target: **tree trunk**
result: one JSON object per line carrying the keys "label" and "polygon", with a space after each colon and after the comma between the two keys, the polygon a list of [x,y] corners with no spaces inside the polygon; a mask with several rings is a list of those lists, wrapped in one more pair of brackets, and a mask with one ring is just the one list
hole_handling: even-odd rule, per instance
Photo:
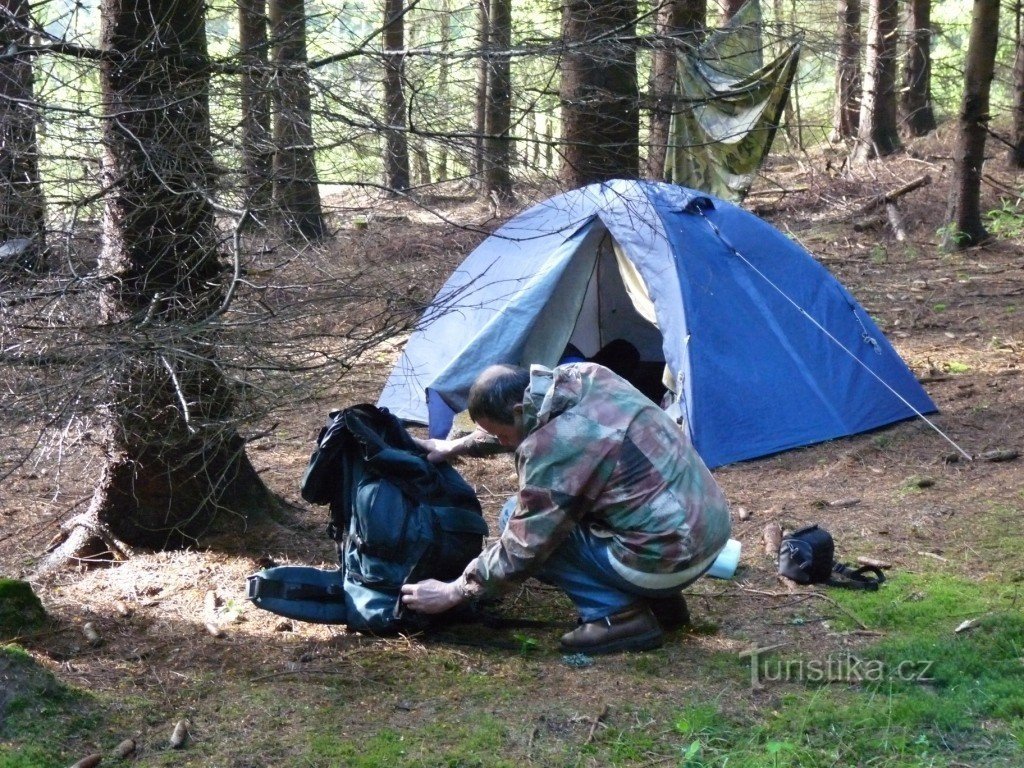
{"label": "tree trunk", "polygon": [[989,236],[983,225],[980,207],[980,187],[989,114],[990,87],[994,74],[994,65],[998,41],[999,0],[974,0],[971,29],[965,65],[965,86],[959,117],[947,218],[949,225],[944,244],[946,248],[963,248],[983,242]]}
{"label": "tree trunk", "polygon": [[650,84],[650,117],[646,175],[650,179],[665,180],[665,159],[668,142],[678,57],[682,54],[681,47],[685,45],[696,46],[705,27],[707,10],[706,0],[667,0],[659,7],[655,21],[656,47],[653,56]]}
{"label": "tree trunk", "polygon": [[854,154],[855,160],[864,160],[879,156],[885,156],[898,151],[901,147],[898,131],[896,82],[897,60],[898,0],[870,0],[865,71],[858,130],[858,145]]}
{"label": "tree trunk", "polygon": [[721,5],[722,13],[722,24],[730,20],[739,10],[747,0],[724,0]]}
{"label": "tree trunk", "polygon": [[563,8],[562,41],[566,49],[562,60],[560,94],[562,125],[562,164],[560,178],[565,187],[575,187],[618,177],[635,178],[639,169],[639,120],[635,30],[637,0],[566,0]]}
{"label": "tree trunk", "polygon": [[32,57],[27,54],[15,55],[19,47],[31,45],[29,4],[27,0],[0,0],[0,86],[0,247],[9,252],[8,256],[0,259],[0,268],[39,270],[45,269],[45,204],[39,177],[36,126],[38,119],[34,101]]}
{"label": "tree trunk", "polygon": [[[785,100],[782,118],[779,126],[783,131],[789,146],[795,146],[803,152],[802,130],[797,115],[799,111],[798,105],[799,93],[799,77],[794,76],[791,83],[789,97]],[[785,27],[785,17],[786,13],[784,0],[773,0],[773,10],[777,52],[780,56],[787,48],[790,41],[786,36]],[[793,24],[796,25],[798,18],[795,5],[792,9]],[[769,50],[766,45],[766,52]]]}
{"label": "tree trunk", "polygon": [[[447,104],[451,96],[449,92],[450,65],[449,60],[452,44],[452,15],[451,0],[442,0],[441,7],[442,17],[440,21],[441,25],[440,42],[441,56],[438,67],[437,97],[440,104]],[[437,147],[436,172],[435,176],[438,182],[446,182],[449,176],[448,163],[448,145],[442,141]]]}
{"label": "tree trunk", "polygon": [[836,75],[836,97],[832,140],[837,141],[854,138],[858,133],[860,106],[861,72],[860,65],[860,25],[861,7],[860,0],[837,0],[838,30],[838,51]]}
{"label": "tree trunk", "polygon": [[384,62],[385,138],[385,183],[393,195],[410,189],[410,158],[407,137],[406,105],[403,86],[404,62],[404,17],[405,11],[404,0],[386,0],[385,6],[384,47]]}
{"label": "tree trunk", "polygon": [[[784,112],[787,138],[796,133],[796,144],[799,151],[804,152],[805,148],[801,113],[800,80],[798,67],[792,79],[790,97],[785,101]],[[800,17],[797,5],[797,0],[791,0],[791,9],[792,29],[797,29],[800,22]],[[785,50],[786,40],[782,39],[780,34],[780,52]]]}
{"label": "tree trunk", "polygon": [[540,157],[541,138],[538,126],[541,119],[536,110],[529,109],[524,114],[523,123],[526,147],[524,151],[522,161],[529,171],[536,171],[539,165]]}
{"label": "tree trunk", "polygon": [[103,59],[101,81],[104,112],[102,177],[107,192],[100,266],[103,288],[99,309],[103,326],[113,335],[104,433],[106,461],[87,512],[75,520],[71,535],[49,562],[118,542],[153,547],[185,545],[214,526],[241,525],[269,509],[270,495],[245,455],[243,442],[232,423],[234,393],[211,355],[218,341],[209,323],[225,299],[225,277],[216,249],[218,236],[209,197],[213,185],[208,102],[209,68],[201,0],[103,0],[101,11]]}
{"label": "tree trunk", "polygon": [[484,155],[484,138],[486,134],[486,120],[488,97],[490,33],[490,0],[477,0],[477,41],[479,54],[476,73],[477,77],[475,93],[475,130],[473,175],[482,182],[485,166]]}
{"label": "tree trunk", "polygon": [[1024,41],[1022,37],[1022,16],[1021,5],[1019,1],[1016,6],[1015,28],[1016,47],[1013,71],[1013,115],[1011,145],[1009,153],[1009,161],[1015,168],[1024,168]]}
{"label": "tree trunk", "polygon": [[906,22],[907,48],[903,73],[903,86],[900,103],[904,124],[911,136],[924,136],[937,127],[933,109],[930,89],[931,69],[930,44],[931,38],[931,25],[930,18],[931,0],[908,0]]}
{"label": "tree trunk", "polygon": [[547,117],[545,120],[545,126],[542,135],[543,148],[542,155],[542,166],[545,174],[550,174],[555,164],[555,144],[553,122],[553,118]]}
{"label": "tree trunk", "polygon": [[317,240],[326,235],[315,163],[315,147],[312,128],[312,112],[306,49],[304,0],[270,0],[270,19],[273,44],[273,71],[274,128],[273,197],[287,233],[309,240]]}
{"label": "tree trunk", "polygon": [[425,147],[422,143],[417,142],[413,144],[411,152],[416,177],[415,181],[418,186],[428,186],[432,183],[432,179],[428,153]]}
{"label": "tree trunk", "polygon": [[511,0],[490,0],[490,35],[491,51],[487,58],[488,64],[487,104],[485,125],[484,156],[484,192],[489,197],[495,197],[505,203],[513,198],[511,172],[511,110],[512,102],[510,52],[512,41],[512,15]]}
{"label": "tree trunk", "polygon": [[243,71],[241,82],[241,134],[245,198],[248,209],[255,212],[266,210],[271,201],[274,148],[271,130],[271,107],[266,6],[265,0],[238,0],[240,60]]}

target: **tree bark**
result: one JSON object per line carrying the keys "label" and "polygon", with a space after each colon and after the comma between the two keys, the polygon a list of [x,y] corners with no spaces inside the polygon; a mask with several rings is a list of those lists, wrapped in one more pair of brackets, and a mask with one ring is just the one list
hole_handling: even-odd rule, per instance
{"label": "tree bark", "polygon": [[[799,151],[804,152],[804,142],[800,114],[800,76],[794,76],[791,83],[789,98],[785,99],[782,124],[787,140],[791,146],[795,144]],[[785,23],[784,18],[785,12],[783,0],[775,0],[776,8],[777,45],[780,56],[785,50],[790,41],[785,33]],[[792,28],[797,28],[800,19],[796,4],[796,0],[792,0],[790,11]]]}
{"label": "tree bark", "polygon": [[903,87],[900,102],[903,121],[909,134],[913,136],[924,136],[938,127],[933,109],[930,87],[931,75],[931,58],[930,54],[931,28],[930,16],[931,0],[908,0],[906,19],[906,32],[907,46],[903,72]]}
{"label": "tree bark", "polygon": [[490,0],[477,0],[477,41],[479,56],[477,61],[475,99],[475,128],[473,174],[482,182],[485,167],[484,152],[484,138],[486,134],[486,120],[488,97],[489,65],[488,56],[490,45]]}
{"label": "tree bark", "polygon": [[422,143],[414,143],[411,149],[412,164],[415,169],[415,184],[422,186],[429,186],[432,182],[432,178],[428,152]]}
{"label": "tree bark", "polygon": [[488,64],[487,107],[486,112],[484,148],[484,191],[487,196],[506,202],[513,198],[512,179],[510,168],[512,159],[511,144],[511,116],[512,100],[510,51],[512,43],[512,13],[511,0],[490,0],[490,52],[487,58]]}
{"label": "tree bark", "polygon": [[722,22],[723,24],[728,21],[736,14],[746,1],[747,0],[722,0],[721,4],[722,16]]}
{"label": "tree bark", "polygon": [[[34,100],[32,59],[27,53],[0,57],[0,247],[6,245],[11,254],[0,267],[22,268],[34,271],[45,268],[45,203],[39,176],[36,126],[38,118]],[[29,0],[0,0],[0,52],[11,54],[31,44]]]}
{"label": "tree bark", "polygon": [[326,235],[315,163],[315,146],[312,127],[312,111],[307,60],[304,0],[270,0],[269,10],[272,36],[274,123],[273,198],[287,233],[308,240],[317,240]]}
{"label": "tree bark", "polygon": [[897,58],[898,0],[870,0],[869,7],[866,60],[858,130],[858,143],[854,155],[855,160],[865,160],[878,156],[885,156],[898,151],[901,147],[898,131],[896,82]]}
{"label": "tree bark", "polygon": [[268,23],[265,0],[238,0],[240,60],[243,71],[241,79],[241,132],[243,167],[243,180],[247,208],[255,212],[266,210],[271,201],[274,149],[271,128],[271,102],[268,57]]}
{"label": "tree bark", "polygon": [[103,287],[99,308],[101,322],[111,335],[104,436],[106,461],[86,514],[74,520],[69,538],[49,561],[113,546],[111,541],[151,547],[180,546],[219,526],[244,524],[270,509],[270,495],[245,455],[243,442],[232,423],[234,392],[212,356],[218,340],[209,323],[225,299],[225,275],[217,255],[217,234],[209,196],[213,185],[208,106],[209,69],[202,0],[104,0],[101,7],[103,128],[102,182],[107,190],[100,269]]}
{"label": "tree bark", "polygon": [[856,137],[858,132],[860,105],[861,73],[860,62],[860,27],[861,7],[860,0],[837,0],[838,30],[838,42],[836,80],[836,98],[834,114],[832,140],[837,141]]}
{"label": "tree bark", "polygon": [[1022,30],[1022,9],[1019,0],[1016,5],[1015,23],[1016,49],[1013,70],[1013,114],[1011,146],[1009,153],[1009,161],[1015,168],[1024,168],[1024,38],[1024,30]]}
{"label": "tree bark", "polygon": [[406,192],[410,187],[410,156],[408,148],[406,106],[403,84],[404,64],[404,15],[405,11],[404,0],[386,0],[385,6],[384,49],[384,70],[385,130],[385,182],[392,194]]}
{"label": "tree bark", "polygon": [[980,187],[989,114],[990,87],[994,74],[994,65],[998,40],[999,0],[974,0],[971,29],[965,65],[965,87],[958,119],[958,126],[947,216],[948,226],[944,246],[948,248],[963,248],[980,243],[989,238],[981,217],[980,202]]}
{"label": "tree bark", "polygon": [[639,120],[635,30],[637,0],[566,0],[563,6],[562,41],[566,49],[562,62],[560,92],[562,127],[562,163],[560,179],[566,187],[575,187],[618,177],[636,178],[639,170]]}
{"label": "tree bark", "polygon": [[[439,103],[446,104],[451,97],[449,87],[450,69],[449,56],[452,45],[452,0],[442,0],[441,5],[442,17],[440,21],[441,25],[440,39],[441,59],[438,64],[437,96]],[[441,182],[447,181],[449,176],[448,161],[449,154],[447,144],[442,142],[438,144],[436,164],[436,181]]]}
{"label": "tree bark", "polygon": [[659,7],[655,21],[656,47],[653,56],[650,84],[650,115],[648,149],[646,164],[646,177],[656,180],[665,180],[665,159],[668,143],[678,58],[682,53],[681,48],[687,45],[696,46],[705,28],[707,11],[706,0],[665,0]]}

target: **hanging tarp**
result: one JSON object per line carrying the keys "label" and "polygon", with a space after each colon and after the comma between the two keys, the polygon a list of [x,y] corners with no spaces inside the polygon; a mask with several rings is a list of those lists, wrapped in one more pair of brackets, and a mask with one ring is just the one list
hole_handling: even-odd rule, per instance
{"label": "hanging tarp", "polygon": [[791,42],[779,56],[767,64],[763,62],[762,16],[758,0],[748,0],[726,25],[709,36],[697,50],[679,55],[665,171],[668,181],[738,202],[745,197],[763,160],[770,148],[785,107],[799,58],[799,42]]}

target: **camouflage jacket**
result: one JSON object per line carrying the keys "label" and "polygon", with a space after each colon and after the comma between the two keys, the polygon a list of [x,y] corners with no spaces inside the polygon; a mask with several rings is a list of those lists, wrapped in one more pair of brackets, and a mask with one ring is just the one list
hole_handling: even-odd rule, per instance
{"label": "camouflage jacket", "polygon": [[628,582],[657,589],[686,584],[710,562],[730,537],[729,508],[721,490],[679,426],[665,412],[610,370],[588,362],[554,367],[532,366],[531,383],[524,396],[524,424],[526,435],[515,454],[519,483],[517,505],[502,535],[467,567],[464,575],[467,591],[477,595],[489,593],[502,583],[525,579],[555,550],[576,524],[587,525],[596,535],[609,537],[612,565]]}

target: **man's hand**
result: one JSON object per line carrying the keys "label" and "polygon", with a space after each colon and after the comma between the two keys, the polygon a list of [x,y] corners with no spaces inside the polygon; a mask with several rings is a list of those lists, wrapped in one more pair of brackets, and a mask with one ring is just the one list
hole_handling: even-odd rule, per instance
{"label": "man's hand", "polygon": [[419,613],[432,614],[440,613],[456,606],[464,601],[464,596],[458,581],[449,583],[432,579],[428,579],[414,584],[404,584],[401,589],[403,604],[410,609]]}
{"label": "man's hand", "polygon": [[413,437],[414,442],[421,448],[427,452],[427,459],[432,463],[442,463],[454,458],[453,454],[459,444],[457,440],[427,439],[421,439]]}

